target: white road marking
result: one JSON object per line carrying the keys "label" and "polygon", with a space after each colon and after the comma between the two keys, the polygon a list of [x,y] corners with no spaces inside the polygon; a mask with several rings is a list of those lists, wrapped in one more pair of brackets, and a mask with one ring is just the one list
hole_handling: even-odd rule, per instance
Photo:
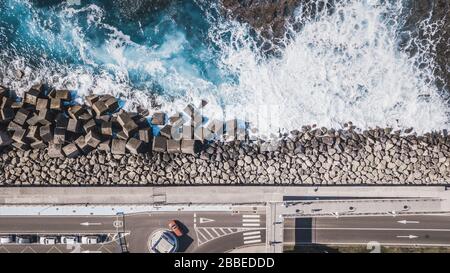
{"label": "white road marking", "polygon": [[362,230],[381,231],[426,231],[445,232],[450,232],[450,229],[429,229],[409,228],[331,228],[333,227],[325,228],[321,228],[317,227],[319,228],[284,228],[287,229],[312,230],[358,230]]}
{"label": "white road marking", "polygon": [[244,245],[245,244],[260,243],[261,242],[260,238],[259,240],[256,240],[244,241]]}
{"label": "white road marking", "polygon": [[417,221],[414,221],[402,220],[400,221],[396,221],[399,223],[404,224],[413,223],[417,224],[421,222]]}
{"label": "white road marking", "polygon": [[243,219],[243,222],[260,222],[260,219]]}
{"label": "white road marking", "polygon": [[214,219],[204,218],[201,217],[200,220],[200,224],[211,222],[216,221]]}
{"label": "white road marking", "polygon": [[228,232],[232,233],[234,231],[230,228],[227,228]]}
{"label": "white road marking", "polygon": [[102,225],[102,223],[97,223],[83,222],[84,223],[80,223],[80,225],[85,226],[95,226]]}
{"label": "white road marking", "polygon": [[255,214],[251,215],[243,215],[243,218],[260,218],[260,215],[258,214]]}
{"label": "white road marking", "polygon": [[245,240],[260,239],[261,237],[261,235],[256,235],[252,236],[248,236],[244,237],[244,241]]}
{"label": "white road marking", "polygon": [[409,235],[405,236],[401,235],[395,236],[398,238],[402,238],[415,239],[419,237],[420,236],[413,235]]}
{"label": "white road marking", "polygon": [[217,235],[215,236],[220,237],[221,235],[217,232],[215,228],[212,229],[212,231]]}
{"label": "white road marking", "polygon": [[248,236],[258,234],[260,234],[260,231],[253,231],[249,232],[244,232],[243,234],[244,236]]}
{"label": "white road marking", "polygon": [[214,236],[207,230],[209,229],[202,229],[212,238],[210,239],[214,239]]}
{"label": "white road marking", "polygon": [[243,226],[246,227],[258,227],[261,225],[258,223],[243,223]]}

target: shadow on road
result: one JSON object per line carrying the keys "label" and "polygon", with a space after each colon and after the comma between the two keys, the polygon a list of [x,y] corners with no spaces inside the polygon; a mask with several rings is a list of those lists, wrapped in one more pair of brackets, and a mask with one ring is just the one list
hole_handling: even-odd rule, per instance
{"label": "shadow on road", "polygon": [[189,246],[193,243],[194,239],[192,238],[188,235],[190,231],[184,224],[177,220],[176,221],[176,222],[179,227],[182,231],[184,235],[182,237],[178,237],[179,246],[178,248],[178,252],[185,252]]}

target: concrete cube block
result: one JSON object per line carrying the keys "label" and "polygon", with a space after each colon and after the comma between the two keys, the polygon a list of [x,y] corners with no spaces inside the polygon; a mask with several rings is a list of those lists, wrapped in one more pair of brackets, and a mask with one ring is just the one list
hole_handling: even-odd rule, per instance
{"label": "concrete cube block", "polygon": [[128,138],[129,138],[127,134],[122,130],[123,131],[119,131],[116,135],[117,138],[124,140],[128,140]]}
{"label": "concrete cube block", "polygon": [[22,143],[26,144],[25,139],[25,138],[27,134],[27,130],[22,128],[15,130],[12,137],[12,140],[18,143]]}
{"label": "concrete cube block", "polygon": [[84,136],[81,136],[77,138],[74,143],[75,143],[78,148],[82,153],[87,154],[94,149],[86,142],[86,140]]}
{"label": "concrete cube block", "polygon": [[126,141],[121,139],[113,139],[112,142],[111,147],[111,151],[113,154],[117,154],[121,155],[125,154],[126,148]]}
{"label": "concrete cube block", "polygon": [[48,125],[40,127],[39,133],[40,137],[43,141],[48,143],[52,141],[53,140],[53,136],[51,128],[51,125]]}
{"label": "concrete cube block", "polygon": [[74,133],[81,133],[81,122],[78,120],[70,118],[71,119],[68,119],[67,127],[67,131]]}
{"label": "concrete cube block", "polygon": [[191,140],[194,138],[194,128],[192,126],[188,125],[184,125],[182,128],[182,139]]}
{"label": "concrete cube block", "polygon": [[65,128],[56,128],[58,127],[54,128],[53,138],[53,142],[56,144],[65,144],[66,138],[66,132]]}
{"label": "concrete cube block", "polygon": [[101,142],[101,138],[93,129],[86,134],[85,139],[86,143],[93,148],[97,148],[97,147]]}
{"label": "concrete cube block", "polygon": [[144,144],[141,140],[134,138],[130,138],[127,143],[126,146],[127,149],[132,153],[137,154],[141,152],[143,152],[142,151]]}
{"label": "concrete cube block", "polygon": [[194,105],[190,104],[188,104],[185,108],[183,112],[190,118],[192,119],[194,116],[196,109]]}
{"label": "concrete cube block", "polygon": [[205,127],[199,126],[194,129],[194,139],[197,140],[202,141],[202,143],[204,139],[203,132],[203,128]]}
{"label": "concrete cube block", "polygon": [[49,100],[46,98],[38,98],[37,101],[35,109],[39,111],[40,110],[47,109],[49,104]]}
{"label": "concrete cube block", "polygon": [[10,106],[12,108],[10,109],[16,110],[21,109],[23,106],[23,102],[19,101],[16,101],[12,102]]}
{"label": "concrete cube block", "polygon": [[214,134],[211,129],[207,127],[203,127],[203,139],[209,141],[213,140],[214,138]]}
{"label": "concrete cube block", "polygon": [[66,129],[67,128],[69,119],[62,113],[59,113],[55,118],[55,127],[58,128]]}
{"label": "concrete cube block", "polygon": [[9,123],[7,127],[7,131],[14,131],[20,129],[22,129],[22,126],[12,121],[10,122]]}
{"label": "concrete cube block", "polygon": [[167,138],[161,136],[157,136],[153,138],[153,141],[152,150],[156,152],[166,152],[167,148]]}
{"label": "concrete cube block", "polygon": [[54,158],[59,158],[64,157],[64,155],[62,151],[62,146],[61,144],[49,143],[48,149],[48,153],[49,157]]}
{"label": "concrete cube block", "polygon": [[112,136],[113,132],[112,127],[112,122],[106,121],[102,121],[101,124],[101,134],[107,136]]}
{"label": "concrete cube block", "polygon": [[37,99],[41,96],[42,92],[38,90],[32,88],[27,92],[25,92],[24,101],[24,103],[35,106],[37,103]]}
{"label": "concrete cube block", "polygon": [[152,138],[152,130],[149,128],[143,128],[145,129],[140,129],[138,133],[139,133],[139,140],[143,141],[145,143],[150,143]]}
{"label": "concrete cube block", "polygon": [[26,124],[28,124],[30,126],[34,126],[38,124],[41,120],[41,118],[38,114],[34,113],[30,118],[26,120]]}
{"label": "concrete cube block", "polygon": [[7,146],[11,144],[12,142],[12,140],[10,136],[7,132],[1,131],[0,132],[0,146]]}
{"label": "concrete cube block", "polygon": [[123,126],[122,127],[123,132],[125,133],[127,137],[131,137],[138,129],[138,128],[137,124],[133,121],[131,119],[131,121],[127,123]]}
{"label": "concrete cube block", "polygon": [[13,119],[15,116],[13,109],[9,107],[3,107],[5,108],[0,108],[0,119],[4,121],[8,121]]}
{"label": "concrete cube block", "polygon": [[79,149],[78,148],[74,143],[69,143],[71,144],[64,145],[62,149],[66,157],[73,158],[79,155],[80,153]]}
{"label": "concrete cube block", "polygon": [[13,142],[11,145],[15,147],[17,149],[22,150],[20,151],[25,151],[29,149],[31,147],[28,144],[16,142]]}
{"label": "concrete cube block", "polygon": [[95,117],[97,121],[102,122],[109,122],[111,120],[111,116],[110,116],[106,114],[106,115],[97,116]]}
{"label": "concrete cube block", "polygon": [[30,144],[30,147],[33,149],[43,149],[47,147],[47,145],[41,140],[36,140],[34,141]]}
{"label": "concrete cube block", "polygon": [[100,143],[98,147],[97,148],[98,150],[107,151],[105,152],[110,152],[111,150],[111,140],[109,139],[106,140]]}
{"label": "concrete cube block", "polygon": [[169,122],[172,124],[179,122],[182,120],[182,117],[180,113],[177,113],[173,114],[173,115],[169,117]]}
{"label": "concrete cube block", "polygon": [[169,139],[173,138],[172,137],[172,126],[170,125],[165,125],[162,129],[161,127],[160,134],[163,136]]}
{"label": "concrete cube block", "polygon": [[119,104],[117,99],[113,97],[112,97],[108,99],[104,102],[109,112],[114,112],[119,108]]}
{"label": "concrete cube block", "polygon": [[98,101],[100,97],[97,95],[90,95],[85,97],[85,101],[88,106],[92,107],[94,103]]}
{"label": "concrete cube block", "polygon": [[93,104],[92,108],[95,112],[97,116],[101,116],[102,115],[108,111],[108,107],[106,105],[103,101],[98,101]]}
{"label": "concrete cube block", "polygon": [[62,109],[62,103],[61,99],[57,99],[54,98],[50,99],[50,104],[49,109],[56,111],[61,111]]}
{"label": "concrete cube block", "polygon": [[200,149],[201,143],[200,145],[200,141],[196,140],[191,140],[183,139],[181,142],[181,152],[184,153],[189,154],[193,154],[197,153]]}
{"label": "concrete cube block", "polygon": [[181,141],[179,140],[168,139],[167,142],[167,151],[170,153],[177,153],[181,152]]}
{"label": "concrete cube block", "polygon": [[69,90],[60,90],[52,89],[49,94],[49,97],[54,99],[58,99],[66,101],[70,101],[71,99],[71,94]]}
{"label": "concrete cube block", "polygon": [[83,128],[86,133],[87,133],[91,131],[96,129],[96,123],[94,119],[91,119],[89,120],[85,122],[84,121]]}
{"label": "concrete cube block", "polygon": [[214,134],[219,135],[217,136],[222,136],[224,133],[224,122],[216,119],[212,121],[212,126]]}
{"label": "concrete cube block", "polygon": [[163,125],[165,124],[165,120],[166,114],[163,112],[157,112],[152,115],[152,119],[151,123],[155,125]]}
{"label": "concrete cube block", "polygon": [[68,108],[68,113],[71,118],[75,119],[79,119],[79,118],[82,114],[86,113],[85,109],[81,106],[79,105],[75,105]]}
{"label": "concrete cube block", "polygon": [[20,109],[16,114],[14,118],[14,122],[20,125],[24,125],[30,113],[28,110],[24,109]]}
{"label": "concrete cube block", "polygon": [[29,126],[28,128],[28,131],[26,137],[32,142],[38,140],[40,140],[39,131],[39,126],[35,126],[37,125],[33,126]]}

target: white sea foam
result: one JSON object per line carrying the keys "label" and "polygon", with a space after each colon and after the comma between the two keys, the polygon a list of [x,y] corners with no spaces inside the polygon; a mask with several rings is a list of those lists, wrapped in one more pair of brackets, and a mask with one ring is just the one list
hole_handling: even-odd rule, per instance
{"label": "white sea foam", "polygon": [[[210,103],[206,109],[207,116],[219,118],[224,114],[229,118],[235,117],[246,118],[264,134],[272,133],[282,129],[297,129],[307,124],[340,128],[343,123],[351,121],[360,128],[387,126],[398,128],[413,127],[419,133],[448,127],[447,107],[433,83],[433,59],[426,52],[428,47],[433,47],[433,40],[428,40],[421,44],[429,45],[412,57],[399,49],[397,35],[401,23],[402,6],[400,1],[385,2],[384,6],[376,0],[354,0],[340,5],[329,15],[326,10],[310,19],[299,12],[295,19],[304,26],[299,30],[293,32],[293,38],[286,39],[279,58],[268,57],[262,53],[254,39],[250,36],[246,25],[225,19],[214,22],[210,32],[210,38],[222,51],[219,67],[220,73],[233,79],[216,85],[200,77],[194,66],[181,56],[186,39],[181,31],[167,34],[164,42],[160,47],[144,46],[133,43],[129,37],[113,27],[103,22],[103,11],[94,5],[82,8],[67,6],[61,14],[62,35],[71,35],[79,54],[86,66],[63,65],[46,60],[43,66],[38,69],[27,67],[25,60],[18,58],[10,64],[9,70],[19,69],[26,70],[24,79],[43,80],[55,86],[78,90],[79,95],[109,93],[126,99],[125,109],[134,109],[137,104],[151,109],[152,96],[164,110],[171,112],[183,109],[185,103],[206,98]],[[72,18],[79,13],[87,13],[88,24],[108,30],[108,41],[98,48],[87,43],[82,30]],[[163,94],[156,94],[147,87],[139,88],[131,87],[129,71],[140,72],[156,82],[165,90]],[[13,77],[3,77],[3,82],[22,92],[33,83],[16,81]],[[101,74],[92,73],[92,68],[100,67]],[[30,22],[29,27],[37,26],[36,22]],[[418,63],[426,64],[418,70]],[[421,28],[428,29],[424,21]]]}
{"label": "white sea foam", "polygon": [[[448,127],[447,108],[433,82],[432,65],[424,66],[419,70],[415,64],[419,58],[426,59],[422,51],[412,57],[398,50],[396,32],[401,22],[399,16],[402,7],[399,0],[383,6],[376,1],[351,1],[338,7],[330,16],[325,11],[315,18],[306,18],[300,13],[297,18],[304,26],[287,45],[280,58],[264,58],[253,50],[254,45],[248,38],[244,28],[234,28],[229,41],[216,40],[221,44],[225,54],[223,61],[225,68],[239,75],[239,83],[235,85],[223,85],[219,94],[235,98],[237,93],[241,99],[237,104],[234,99],[228,104],[236,106],[234,111],[238,115],[246,108],[254,112],[263,111],[270,112],[272,119],[262,119],[257,115],[251,115],[250,120],[257,124],[262,131],[269,132],[277,128],[294,129],[306,124],[316,124],[320,126],[339,127],[346,122],[351,121],[360,128],[380,126],[391,126],[397,128],[414,127],[416,131],[423,132]],[[428,57],[428,65],[432,62]]]}

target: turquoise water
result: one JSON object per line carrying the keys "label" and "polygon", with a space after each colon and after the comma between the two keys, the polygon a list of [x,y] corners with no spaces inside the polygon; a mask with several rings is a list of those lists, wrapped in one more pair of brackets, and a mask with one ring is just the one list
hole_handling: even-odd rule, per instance
{"label": "turquoise water", "polygon": [[[43,81],[60,88],[75,90],[81,96],[92,93],[108,93],[124,99],[126,108],[133,109],[138,105],[151,109],[160,107],[168,111],[182,110],[185,103],[207,98],[209,115],[245,118],[264,133],[276,132],[280,129],[295,129],[307,124],[340,128],[343,123],[351,121],[360,128],[387,126],[399,128],[414,127],[419,133],[448,127],[447,106],[441,91],[435,86],[433,54],[428,49],[433,47],[432,30],[443,25],[425,22],[417,23],[417,29],[423,29],[424,40],[411,39],[414,30],[402,29],[409,6],[402,1],[368,0],[343,1],[329,10],[311,12],[316,1],[309,1],[298,9],[293,19],[301,28],[290,31],[289,39],[285,37],[276,57],[264,54],[248,26],[223,15],[219,1],[197,0],[142,0],[138,1],[100,0],[85,1],[0,0],[0,83],[11,87],[21,94],[35,82]],[[15,76],[18,70],[25,71],[21,80]],[[419,49],[411,50],[415,44],[420,45]]]}

